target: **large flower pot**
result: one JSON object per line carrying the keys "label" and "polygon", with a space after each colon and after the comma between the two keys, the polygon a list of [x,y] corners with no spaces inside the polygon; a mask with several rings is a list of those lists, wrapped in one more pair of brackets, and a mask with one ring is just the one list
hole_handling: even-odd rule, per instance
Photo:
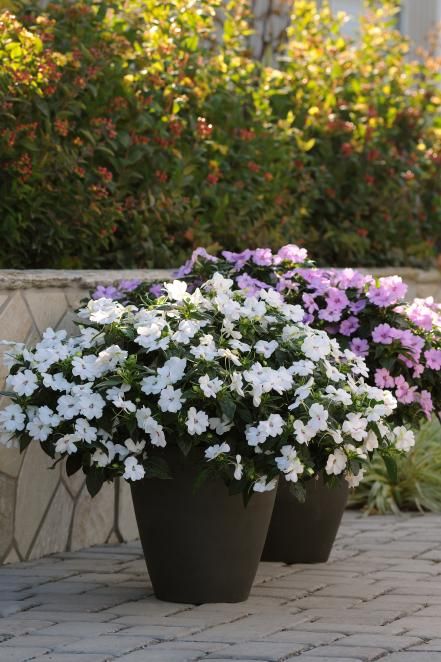
{"label": "large flower pot", "polygon": [[348,499],[348,486],[345,480],[338,487],[327,487],[321,475],[316,479],[312,479],[305,484],[306,492],[306,498],[304,503],[300,503],[290,491],[289,483],[284,480],[279,481],[275,505],[262,557],[262,561],[284,562],[288,564],[303,563],[320,563],[328,560],[342,517]]}
{"label": "large flower pot", "polygon": [[239,602],[247,599],[259,564],[275,500],[276,490],[261,494],[255,493],[245,508],[241,495],[230,496],[227,488],[220,479],[208,479],[195,491],[194,484],[197,470],[194,464],[172,454],[172,480],[150,478],[132,483],[132,493],[136,517],[147,567],[156,597],[166,601],[197,604],[213,602]]}

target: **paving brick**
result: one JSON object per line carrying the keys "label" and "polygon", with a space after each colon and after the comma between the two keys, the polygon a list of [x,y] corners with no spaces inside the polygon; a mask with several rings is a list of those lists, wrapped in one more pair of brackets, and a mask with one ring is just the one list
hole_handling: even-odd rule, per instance
{"label": "paving brick", "polygon": [[396,651],[408,648],[422,643],[422,640],[416,637],[404,636],[405,635],[394,636],[383,634],[354,634],[339,640],[338,644],[342,646],[367,647],[378,647],[390,651]]}
{"label": "paving brick", "polygon": [[384,654],[386,650],[381,648],[357,646],[346,646],[335,644],[318,647],[311,651],[304,653],[305,658],[310,655],[332,658],[339,660],[349,657],[366,661],[375,660]]}
{"label": "paving brick", "polygon": [[128,636],[124,637],[116,635],[104,635],[77,640],[75,643],[70,643],[63,647],[64,652],[77,653],[94,653],[121,654],[144,648],[150,644],[155,643],[155,639],[141,636],[140,637]]}
{"label": "paving brick", "polygon": [[[441,639],[433,639],[426,642],[418,644],[409,648],[409,650],[414,651],[439,652],[441,653]],[[441,659],[441,654],[440,657]]]}
{"label": "paving brick", "polygon": [[381,662],[440,662],[440,657],[439,653],[435,652],[413,652],[407,652],[393,653],[387,656],[382,658]]}
{"label": "paving brick", "polygon": [[32,658],[32,662],[107,662],[116,658],[112,656],[99,654],[92,654],[88,653],[84,654],[78,654],[64,653],[57,651],[59,652],[46,654],[45,655]]}
{"label": "paving brick", "polygon": [[247,659],[260,660],[264,660],[268,662],[277,662],[300,652],[305,649],[308,645],[291,643],[281,643],[261,641],[257,642],[247,641],[247,642],[236,644],[222,650],[221,654],[217,653],[210,654],[207,659],[214,658],[219,658],[231,660],[242,660]]}
{"label": "paving brick", "polygon": [[39,630],[38,632],[39,636],[43,635],[52,636],[70,636],[83,638],[116,632],[124,627],[123,624],[111,622],[112,623],[88,622],[77,622],[65,621],[65,622],[52,625]]}

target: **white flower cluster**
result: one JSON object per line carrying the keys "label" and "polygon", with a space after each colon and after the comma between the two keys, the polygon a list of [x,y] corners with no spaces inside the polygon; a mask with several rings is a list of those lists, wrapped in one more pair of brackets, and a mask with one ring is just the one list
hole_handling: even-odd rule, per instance
{"label": "white flower cluster", "polygon": [[413,433],[403,427],[392,429],[387,422],[397,403],[390,393],[367,385],[363,378],[368,374],[363,360],[348,350],[342,352],[335,340],[303,323],[305,313],[300,306],[286,304],[274,290],[251,296],[233,290],[233,281],[217,274],[200,289],[188,294],[185,282],[177,281],[165,285],[166,295],[147,307],[126,306],[105,298],[92,301],[78,313],[85,325],[74,338],[48,329],[33,351],[17,345],[6,352],[11,372],[6,381],[13,403],[0,412],[0,440],[11,446],[17,436],[23,447],[32,441],[41,442],[46,452],[78,457],[86,473],[95,472],[104,480],[118,475],[132,481],[143,478],[148,467],[150,476],[156,456],[166,458],[170,444],[197,450],[227,482],[240,481],[244,490],[263,491],[273,489],[280,474],[293,483],[324,470],[328,476],[344,476],[351,485],[356,485],[363,475],[362,464],[376,451],[390,456],[409,449],[414,444]]}

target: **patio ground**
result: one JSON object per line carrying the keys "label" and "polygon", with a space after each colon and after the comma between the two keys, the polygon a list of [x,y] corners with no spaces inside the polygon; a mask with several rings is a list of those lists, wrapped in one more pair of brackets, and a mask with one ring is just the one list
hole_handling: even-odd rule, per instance
{"label": "patio ground", "polygon": [[247,603],[194,606],[160,602],[154,598],[138,543],[95,547],[73,553],[59,554],[37,561],[4,566],[0,572],[0,662],[35,660],[42,662],[101,662],[118,659],[127,662],[183,662],[187,660],[238,660],[242,662],[292,660],[306,662],[349,662],[379,660],[390,662],[441,662],[441,516],[366,517],[347,511],[331,561],[321,565],[286,566],[279,564],[261,564],[251,597]]}

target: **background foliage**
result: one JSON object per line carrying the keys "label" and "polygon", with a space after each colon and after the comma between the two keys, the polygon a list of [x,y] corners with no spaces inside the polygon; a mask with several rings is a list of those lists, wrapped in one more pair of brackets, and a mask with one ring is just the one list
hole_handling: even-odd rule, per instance
{"label": "background foliage", "polygon": [[218,3],[210,0],[102,2],[62,0],[42,10],[30,4],[0,15],[0,267],[97,267],[168,266],[181,263],[193,246],[204,245],[211,251],[266,245],[276,247],[291,240],[309,246],[313,258],[330,265],[427,264],[441,247],[440,98],[434,58],[411,62],[406,58],[407,42],[393,29],[394,3],[374,3],[370,18],[363,21],[360,41],[355,44],[341,35],[341,18],[332,17],[326,5],[317,13],[314,1],[297,0],[287,39],[280,47],[278,68],[251,60],[247,46],[251,21],[244,1],[233,0],[219,21]]}

